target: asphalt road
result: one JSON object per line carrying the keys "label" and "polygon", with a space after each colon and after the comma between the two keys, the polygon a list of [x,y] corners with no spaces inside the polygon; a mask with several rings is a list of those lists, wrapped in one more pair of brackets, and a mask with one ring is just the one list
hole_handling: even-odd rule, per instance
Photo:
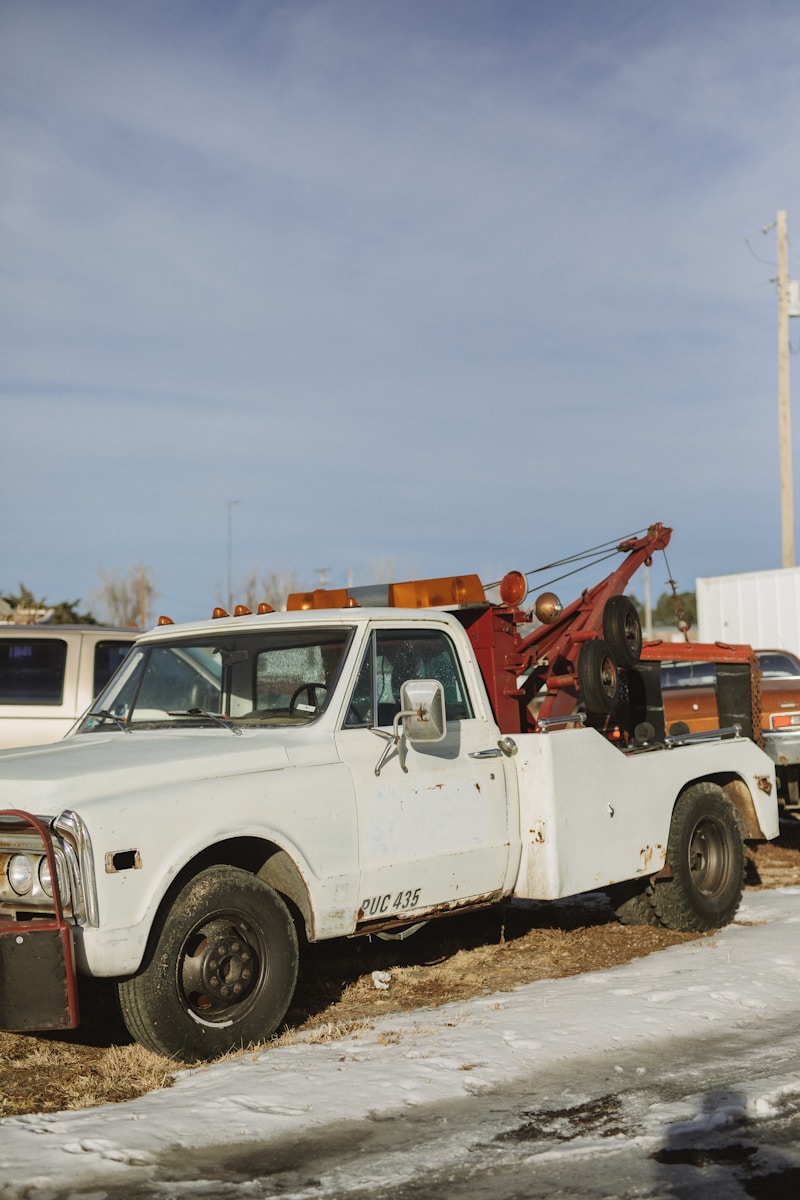
{"label": "asphalt road", "polygon": [[[335,1124],[308,1136],[264,1144],[165,1154],[148,1173],[148,1181],[102,1191],[109,1200],[160,1200],[191,1196],[205,1200],[343,1200],[369,1196],[371,1200],[527,1200],[531,1198],[654,1198],[782,1200],[800,1195],[800,1035],[795,1012],[775,1021],[734,1029],[722,1036],[665,1043],[657,1050],[597,1056],[519,1082],[505,1089],[449,1105],[406,1109],[380,1119]],[[51,1200],[67,1200],[69,1189]]]}

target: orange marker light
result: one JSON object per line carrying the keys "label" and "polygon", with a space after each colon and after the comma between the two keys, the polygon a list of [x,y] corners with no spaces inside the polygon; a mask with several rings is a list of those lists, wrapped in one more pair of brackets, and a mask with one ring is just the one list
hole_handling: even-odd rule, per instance
{"label": "orange marker light", "polygon": [[502,601],[507,605],[517,607],[527,595],[528,588],[525,576],[520,572],[515,570],[506,574],[501,581],[499,590]]}

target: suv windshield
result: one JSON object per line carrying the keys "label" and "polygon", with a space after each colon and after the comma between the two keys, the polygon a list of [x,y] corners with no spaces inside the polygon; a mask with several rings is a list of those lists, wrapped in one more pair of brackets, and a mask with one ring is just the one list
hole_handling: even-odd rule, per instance
{"label": "suv windshield", "polygon": [[324,709],[336,681],[352,631],[338,626],[333,629],[293,630],[213,634],[137,646],[120,672],[93,705],[76,732],[81,733],[102,729],[185,726],[189,724],[260,725],[296,725],[312,720]]}

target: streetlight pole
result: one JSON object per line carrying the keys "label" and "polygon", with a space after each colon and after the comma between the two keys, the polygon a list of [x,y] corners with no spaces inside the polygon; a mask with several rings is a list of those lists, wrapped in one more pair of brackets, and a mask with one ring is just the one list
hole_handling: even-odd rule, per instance
{"label": "streetlight pole", "polygon": [[229,500],[227,503],[227,582],[228,604],[228,612],[232,614],[233,608],[232,575],[232,508],[241,502],[238,500]]}
{"label": "streetlight pole", "polygon": [[778,381],[782,544],[782,566],[786,568],[795,566],[791,427],[790,404],[789,349],[789,293],[787,235],[787,215],[785,209],[777,212],[778,288]]}

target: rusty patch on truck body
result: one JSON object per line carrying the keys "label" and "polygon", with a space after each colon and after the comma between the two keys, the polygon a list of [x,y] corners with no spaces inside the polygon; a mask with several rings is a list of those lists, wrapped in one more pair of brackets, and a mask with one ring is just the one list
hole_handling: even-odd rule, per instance
{"label": "rusty patch on truck body", "polygon": [[666,853],[664,845],[659,844],[652,846],[648,845],[642,848],[640,852],[641,861],[643,869],[648,870],[653,867],[654,860],[659,863]]}

